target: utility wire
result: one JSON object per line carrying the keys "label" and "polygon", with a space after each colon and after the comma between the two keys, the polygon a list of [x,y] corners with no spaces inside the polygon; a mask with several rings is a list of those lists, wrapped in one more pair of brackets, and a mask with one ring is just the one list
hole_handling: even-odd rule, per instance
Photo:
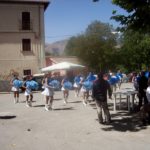
{"label": "utility wire", "polygon": [[47,38],[53,38],[66,37],[71,37],[76,35],[57,35],[55,36],[44,36]]}

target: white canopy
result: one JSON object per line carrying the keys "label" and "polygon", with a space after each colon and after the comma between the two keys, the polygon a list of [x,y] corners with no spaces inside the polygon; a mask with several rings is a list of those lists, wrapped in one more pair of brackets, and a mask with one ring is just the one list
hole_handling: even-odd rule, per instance
{"label": "white canopy", "polygon": [[77,64],[66,62],[63,62],[55,64],[54,65],[43,68],[40,70],[43,72],[53,71],[58,70],[67,70],[71,69],[84,68],[85,66]]}

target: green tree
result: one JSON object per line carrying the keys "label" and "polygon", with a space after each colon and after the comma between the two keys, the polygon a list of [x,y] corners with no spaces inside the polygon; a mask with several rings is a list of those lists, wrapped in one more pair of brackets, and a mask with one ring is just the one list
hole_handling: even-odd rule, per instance
{"label": "green tree", "polygon": [[126,30],[127,29],[131,29],[137,31],[137,30],[141,32],[141,31],[146,33],[150,32],[150,0],[112,0],[112,3],[122,8],[127,11],[127,15],[121,14],[117,14],[117,11],[113,11],[113,14],[112,19],[114,19],[119,22],[123,25],[122,29]]}
{"label": "green tree", "polygon": [[66,54],[70,55],[74,55],[78,57],[88,66],[93,69],[98,71],[101,70],[106,70],[115,67],[115,58],[114,58],[116,50],[115,48],[116,42],[116,35],[112,34],[112,32],[114,29],[108,24],[97,21],[94,21],[89,25],[84,33],[75,37],[72,37],[69,41],[67,45],[65,50]]}
{"label": "green tree", "polygon": [[119,55],[120,55],[121,60],[120,64],[124,65],[130,71],[136,70],[140,70],[144,68],[141,67],[145,66],[146,67],[145,69],[149,67],[150,63],[150,58],[149,60],[150,52],[150,35],[148,34],[141,34],[141,33],[130,30],[129,30],[125,32],[124,31],[123,38],[123,44]]}

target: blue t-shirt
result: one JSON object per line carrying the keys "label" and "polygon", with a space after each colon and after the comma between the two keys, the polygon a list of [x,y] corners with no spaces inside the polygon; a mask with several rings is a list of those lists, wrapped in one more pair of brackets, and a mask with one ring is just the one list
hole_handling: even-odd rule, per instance
{"label": "blue t-shirt", "polygon": [[150,72],[148,71],[145,72],[145,77],[148,78],[150,77]]}
{"label": "blue t-shirt", "polygon": [[79,84],[81,80],[80,76],[77,76],[74,78],[74,82],[77,84]]}

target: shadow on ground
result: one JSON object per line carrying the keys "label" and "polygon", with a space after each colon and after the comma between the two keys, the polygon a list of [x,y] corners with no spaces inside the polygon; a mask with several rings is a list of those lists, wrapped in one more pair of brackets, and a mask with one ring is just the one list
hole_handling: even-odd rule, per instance
{"label": "shadow on ground", "polygon": [[32,106],[35,107],[44,107],[46,105],[34,105],[36,106]]}
{"label": "shadow on ground", "polygon": [[[118,106],[117,109],[118,111],[114,114],[111,114],[112,123],[111,123],[108,125],[102,125],[102,128],[101,129],[105,131],[112,131],[127,132],[127,131],[132,132],[137,132],[144,129],[147,129],[147,126],[143,126],[141,121],[139,113],[137,111],[135,106],[135,110],[134,110],[130,112],[127,111],[127,109],[126,105],[122,105],[121,111],[120,109],[119,111],[118,108],[119,110]],[[93,109],[96,109],[96,106],[94,102],[93,102],[89,104]],[[113,104],[108,104],[110,112],[111,111],[113,111]],[[98,122],[98,119],[97,120]]]}
{"label": "shadow on ground", "polygon": [[52,109],[55,111],[66,110],[74,110],[74,108],[72,107],[67,107],[63,108],[56,108]]}
{"label": "shadow on ground", "polygon": [[147,126],[142,126],[142,122],[140,120],[139,114],[137,113],[122,112],[118,112],[114,114],[111,114],[112,122],[112,123],[108,125],[104,125],[102,128],[102,130],[107,131],[113,131],[128,132],[126,131],[132,132],[136,132],[147,128]]}
{"label": "shadow on ground", "polygon": [[[19,103],[26,103],[26,101],[19,101]],[[35,101],[35,100],[31,102],[33,103],[37,102]]]}
{"label": "shadow on ground", "polygon": [[58,101],[63,99],[62,98],[54,98],[54,101]]}
{"label": "shadow on ground", "polygon": [[0,119],[11,119],[16,118],[16,115],[13,114],[9,112],[1,112],[0,115]]}
{"label": "shadow on ground", "polygon": [[81,103],[83,101],[79,100],[81,101],[74,101],[68,103]]}
{"label": "shadow on ground", "polygon": [[0,116],[0,119],[11,119],[16,118],[16,116]]}
{"label": "shadow on ground", "polygon": [[[143,126],[139,116],[139,113],[130,113],[127,111],[121,111],[123,112],[119,111],[121,112],[116,112],[115,114],[111,114],[111,116],[112,122],[108,125],[103,125],[101,129],[105,131],[112,131],[127,132],[127,131],[132,132],[137,132],[144,129],[147,129],[147,126]],[[98,122],[98,119],[97,120]]]}

